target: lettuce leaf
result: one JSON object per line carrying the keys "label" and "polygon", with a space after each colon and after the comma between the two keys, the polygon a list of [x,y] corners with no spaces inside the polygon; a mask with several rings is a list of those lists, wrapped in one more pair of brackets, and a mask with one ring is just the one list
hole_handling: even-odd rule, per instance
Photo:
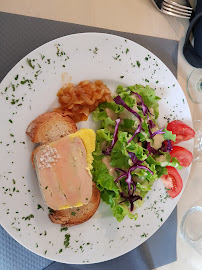
{"label": "lettuce leaf", "polygon": [[163,134],[165,140],[171,140],[175,142],[176,138],[176,135],[171,133],[173,132],[172,131],[168,131],[166,127],[165,129],[162,130],[166,133]]}
{"label": "lettuce leaf", "polygon": [[121,168],[125,169],[125,170],[129,169],[129,165],[128,160],[129,162],[129,157],[125,151],[126,151],[123,145],[120,141],[117,141],[117,142],[113,149],[112,148],[111,157],[111,163],[112,167]]}
{"label": "lettuce leaf", "polygon": [[162,155],[157,157],[154,159],[153,157],[149,156],[148,156],[146,160],[151,166],[151,164],[156,165],[160,165],[158,166],[164,167],[171,166],[176,168],[180,170],[181,168],[182,170],[182,166],[180,166],[179,161],[175,157],[171,159],[171,158],[170,154],[166,152],[167,153],[162,152],[161,151]]}
{"label": "lettuce leaf", "polygon": [[107,142],[111,142],[113,140],[113,136],[110,132],[110,131],[104,129],[100,129],[98,130],[97,131],[97,136],[107,141]]}
{"label": "lettuce leaf", "polygon": [[101,103],[98,108],[98,110],[103,111],[105,111],[106,108],[108,108],[112,110],[113,112],[118,113],[123,112],[124,109],[123,106],[118,105],[113,101],[109,103],[107,102]]}
{"label": "lettuce leaf", "polygon": [[107,189],[105,190],[113,191],[115,197],[119,196],[119,191],[117,186],[115,182],[114,181],[114,177],[110,175],[106,165],[102,162],[102,159],[96,158],[94,158],[93,165],[93,172],[92,170],[93,176],[93,180],[96,182],[99,189],[102,190]]}
{"label": "lettuce leaf", "polygon": [[157,95],[156,97],[155,91],[152,88],[147,85],[145,86],[136,84],[136,85],[128,87],[129,89],[130,90],[137,93],[142,96],[144,102],[147,107],[152,108],[153,108],[155,116],[155,118],[158,118],[159,112],[159,107],[158,102],[161,98],[160,99]]}

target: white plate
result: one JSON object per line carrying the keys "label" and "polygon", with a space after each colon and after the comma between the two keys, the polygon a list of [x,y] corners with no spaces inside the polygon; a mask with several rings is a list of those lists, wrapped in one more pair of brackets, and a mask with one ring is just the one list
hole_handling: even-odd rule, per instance
{"label": "white plate", "polygon": [[[165,117],[182,120],[190,126],[192,121],[189,108],[183,92],[174,76],[162,62],[148,50],[133,42],[120,37],[106,34],[89,33],[66,36],[52,41],[38,48],[26,56],[9,72],[0,85],[1,99],[0,113],[1,117],[0,122],[1,129],[0,138],[0,198],[1,224],[12,237],[28,249],[40,255],[49,259],[66,263],[78,264],[102,262],[119,256],[126,253],[135,248],[145,241],[158,230],[172,212],[180,197],[173,199],[168,198],[165,190],[161,181],[156,181],[153,188],[149,193],[143,206],[138,211],[139,217],[135,222],[126,218],[120,224],[116,221],[107,205],[101,202],[98,211],[88,222],[61,232],[59,225],[54,224],[49,220],[47,207],[43,202],[39,189],[37,179],[30,161],[30,155],[35,146],[30,141],[25,133],[28,124],[40,114],[50,110],[57,106],[57,92],[66,80],[76,83],[86,79],[91,80],[99,79],[104,81],[113,92],[119,84],[126,85],[147,84],[156,89],[157,95],[161,97],[160,108],[159,125],[163,126],[166,122]],[[184,168],[180,171],[185,187],[189,174],[190,168]],[[90,116],[89,121],[80,123],[78,127],[85,127],[96,128]],[[64,238],[67,233],[71,235],[69,248],[64,247]],[[182,144],[192,151],[193,148],[192,140]],[[34,69],[28,65],[27,59],[33,59]],[[44,207],[37,210],[39,204]],[[140,63],[139,68],[136,61]]]}

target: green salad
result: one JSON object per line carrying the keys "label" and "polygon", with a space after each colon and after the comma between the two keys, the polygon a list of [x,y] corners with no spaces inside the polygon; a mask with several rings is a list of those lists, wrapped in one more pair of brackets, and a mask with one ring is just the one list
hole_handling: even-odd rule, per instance
{"label": "green salad", "polygon": [[101,193],[102,200],[110,206],[114,216],[119,222],[123,220],[126,215],[132,219],[137,219],[138,215],[134,210],[143,205],[145,196],[152,187],[154,181],[158,180],[162,175],[167,174],[166,166],[171,166],[179,169],[181,168],[177,159],[171,157],[169,153],[171,149],[171,140],[175,141],[175,136],[172,132],[167,130],[166,126],[159,128],[157,123],[157,119],[159,114],[159,107],[158,102],[160,99],[152,88],[148,86],[135,85],[128,87],[118,86],[116,91],[117,93],[112,102],[101,103],[98,108],[94,111],[93,115],[94,121],[100,121],[100,128],[96,133],[96,148],[93,154],[94,160],[92,174],[97,186]]}

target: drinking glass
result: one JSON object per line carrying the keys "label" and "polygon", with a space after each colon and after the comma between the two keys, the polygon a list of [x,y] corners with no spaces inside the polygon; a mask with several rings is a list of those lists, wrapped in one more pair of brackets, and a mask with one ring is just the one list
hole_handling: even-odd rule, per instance
{"label": "drinking glass", "polygon": [[202,69],[196,69],[192,71],[192,72],[189,76],[187,82],[187,91],[191,100],[195,103],[202,103]]}
{"label": "drinking glass", "polygon": [[182,219],[180,226],[180,234],[182,238],[200,254],[202,255],[202,210],[201,203],[199,203],[189,209],[185,214]]}

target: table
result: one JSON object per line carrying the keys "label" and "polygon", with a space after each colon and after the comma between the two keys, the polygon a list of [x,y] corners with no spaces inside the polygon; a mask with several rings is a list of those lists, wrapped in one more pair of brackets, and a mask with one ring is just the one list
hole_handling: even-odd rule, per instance
{"label": "table", "polygon": [[[184,37],[190,22],[186,19],[176,18],[162,14],[156,10],[150,0],[84,0],[20,0],[16,1],[0,0],[0,11],[42,18],[50,19],[87,25],[115,30],[128,32],[176,40],[180,41],[178,56],[178,80],[187,98],[190,108],[192,114],[193,120],[202,119],[202,105],[192,103],[187,94],[186,89],[186,82],[188,76],[194,68],[187,63],[182,53],[182,48],[184,41]],[[192,166],[190,176],[184,192],[178,204],[178,221],[177,244],[177,261],[168,265],[161,267],[155,270],[202,270],[202,257],[194,250],[190,247],[180,238],[179,229],[180,222],[184,213],[201,197],[202,183],[200,174],[201,172],[200,163],[194,163]],[[193,0],[191,3],[193,5],[197,2]]]}

